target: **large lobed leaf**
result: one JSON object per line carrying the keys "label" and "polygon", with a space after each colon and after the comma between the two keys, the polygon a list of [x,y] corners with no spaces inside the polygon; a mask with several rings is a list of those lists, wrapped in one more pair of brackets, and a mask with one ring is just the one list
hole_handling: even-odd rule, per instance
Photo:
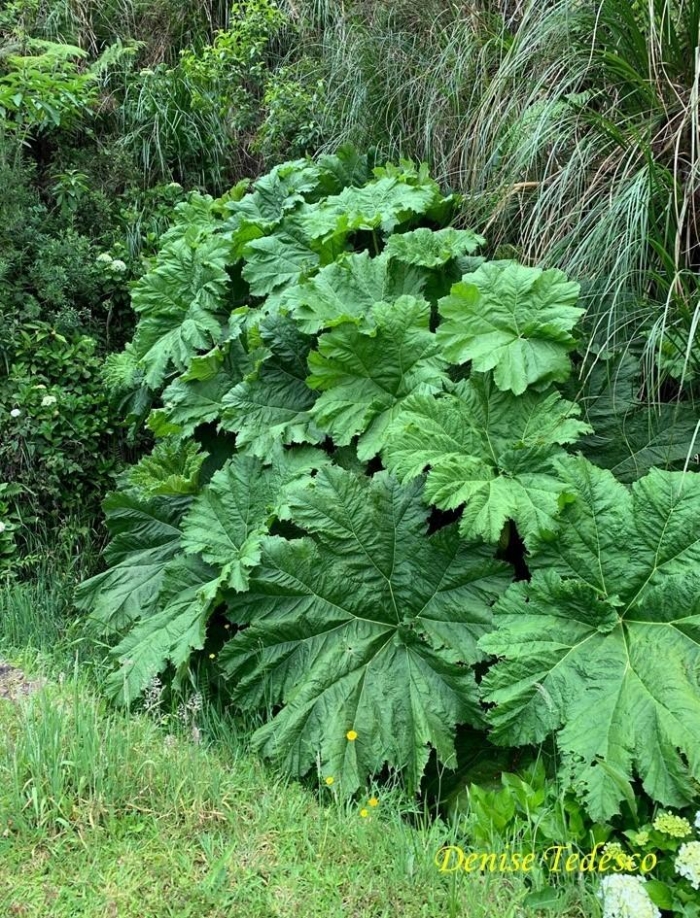
{"label": "large lobed leaf", "polygon": [[653,470],[629,489],[579,456],[558,462],[559,474],[576,499],[563,510],[561,528],[556,538],[531,538],[533,580],[512,586],[495,607],[496,630],[481,641],[481,648],[499,658],[484,681],[484,699],[497,705],[490,716],[496,740],[504,745],[538,742],[554,732],[563,760],[563,772],[578,789],[594,819],[605,820],[618,813],[621,800],[632,793],[630,783],[638,774],[648,795],[667,806],[684,806],[693,800],[700,775],[700,513],[700,478],[696,474]]}
{"label": "large lobed leaf", "polygon": [[384,255],[372,258],[365,252],[346,256],[320,270],[318,274],[290,290],[285,302],[301,330],[308,334],[315,334],[325,328],[331,328],[344,323],[354,323],[362,327],[371,327],[370,311],[375,304],[381,302],[392,302],[405,294],[420,295],[426,276],[417,268],[408,268]]}
{"label": "large lobed leaf", "polygon": [[258,366],[223,396],[220,406],[223,410],[222,429],[236,432],[238,449],[265,459],[283,445],[297,443],[317,443],[324,438],[311,413],[317,395],[307,384],[307,361],[312,342],[310,337],[300,332],[290,318],[270,314],[260,325],[259,332],[264,351]]}
{"label": "large lobed leaf", "polygon": [[544,394],[529,392],[519,397],[498,390],[489,377],[476,375],[457,384],[452,391],[433,396],[419,394],[408,397],[387,434],[387,445],[383,455],[388,468],[405,481],[420,475],[428,467],[425,489],[426,499],[441,509],[450,510],[465,504],[459,529],[465,537],[498,541],[505,523],[514,520],[521,535],[529,536],[539,531],[555,531],[562,501],[566,499],[566,486],[558,476],[552,464],[553,459],[562,454],[561,444],[572,443],[590,428],[578,419],[579,409],[556,393]]}
{"label": "large lobed leaf", "polygon": [[425,300],[403,295],[394,303],[379,303],[370,312],[372,331],[366,334],[354,324],[341,325],[319,337],[318,350],[310,353],[308,362],[311,373],[307,380],[309,387],[323,391],[310,412],[318,426],[327,432],[337,445],[348,445],[356,435],[361,435],[357,445],[358,458],[366,461],[379,453],[385,444],[386,430],[408,396],[415,392],[429,393],[440,390],[448,380],[446,361],[440,356],[434,333],[429,332],[430,306]]}
{"label": "large lobed leaf", "polygon": [[479,246],[484,245],[487,240],[470,230],[458,230],[451,227],[440,230],[433,230],[423,227],[406,233],[392,235],[388,240],[385,250],[389,256],[405,263],[430,268],[436,268],[462,256],[473,254]]}
{"label": "large lobed leaf", "polygon": [[133,344],[133,348],[145,372],[145,380],[152,389],[158,389],[172,367],[182,372],[187,369],[192,358],[200,351],[207,351],[218,343],[226,317],[225,297],[229,280],[226,268],[230,254],[230,243],[224,238],[211,235],[201,238],[196,233],[192,239],[188,236],[173,241],[161,251],[157,267],[145,275],[135,286],[132,298],[133,307],[141,316]]}
{"label": "large lobed leaf", "polygon": [[[488,549],[466,545],[451,526],[428,538],[426,515],[416,486],[402,487],[385,472],[370,480],[335,467],[323,469],[307,487],[291,494],[291,519],[310,535],[298,540],[265,539],[261,565],[251,577],[247,594],[230,596],[228,613],[233,621],[251,624],[226,645],[220,657],[236,700],[248,707],[283,704],[281,711],[255,735],[260,748],[299,775],[308,772],[319,759],[325,772],[334,775],[349,793],[385,763],[403,772],[410,786],[417,787],[432,745],[443,762],[452,761],[455,723],[480,723],[481,715],[471,666],[480,658],[475,643],[490,627],[490,605],[510,581],[508,566],[495,561]],[[349,742],[345,734],[352,729],[358,734],[357,742]]]}
{"label": "large lobed leaf", "polygon": [[169,662],[175,667],[180,678],[187,668],[192,652],[204,646],[207,622],[218,601],[219,581],[215,571],[197,558],[177,557],[164,568],[164,585],[159,597],[159,609],[151,615],[142,618],[114,649],[111,654],[121,665],[106,680],[105,689],[116,701],[127,706],[144,691],[153,677],[162,671]]}
{"label": "large lobed leaf", "polygon": [[105,559],[109,565],[109,569],[83,582],[78,588],[75,601],[78,608],[90,613],[93,625],[106,635],[121,631],[155,608],[162,585],[165,567],[180,551],[181,519],[191,503],[191,496],[169,497],[140,495],[133,491],[110,494],[103,505],[112,541],[105,552]]}
{"label": "large lobed leaf", "polygon": [[217,567],[222,582],[236,590],[243,591],[248,588],[250,571],[259,561],[262,541],[273,521],[285,512],[289,487],[312,471],[326,464],[328,458],[320,451],[308,448],[285,454],[271,466],[265,466],[253,456],[235,455],[226,466],[213,476],[210,483],[194,501],[183,523],[182,547],[187,553],[198,554],[207,562]]}
{"label": "large lobed leaf", "polygon": [[544,271],[510,262],[490,262],[482,265],[474,272],[465,276],[438,305],[443,320],[437,333],[446,357],[454,363],[471,362],[476,371],[492,371],[498,388],[520,394],[531,386],[565,381],[572,367],[568,355],[575,345],[571,331],[585,310],[576,306],[579,290],[578,284],[568,281],[561,271],[554,269]]}

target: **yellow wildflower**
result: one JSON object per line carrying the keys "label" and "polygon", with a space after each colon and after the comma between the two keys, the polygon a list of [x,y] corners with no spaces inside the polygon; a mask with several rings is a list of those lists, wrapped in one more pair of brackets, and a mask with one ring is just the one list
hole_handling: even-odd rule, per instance
{"label": "yellow wildflower", "polygon": [[347,732],[346,736],[347,740],[351,742],[355,741],[358,737],[358,733],[353,730],[351,730]]}
{"label": "yellow wildflower", "polygon": [[216,654],[214,653],[210,653],[209,656],[209,658],[213,660],[214,659],[216,658]]}
{"label": "yellow wildflower", "polygon": [[370,807],[375,807],[379,805],[379,799],[373,796],[369,799],[368,803]]}
{"label": "yellow wildflower", "polygon": [[690,823],[686,819],[667,812],[665,812],[657,816],[652,825],[656,830],[672,837],[681,838],[690,835],[692,831]]}
{"label": "yellow wildflower", "polygon": [[369,811],[365,808],[364,808],[360,810],[360,814],[359,814],[361,818],[367,818],[369,814]]}
{"label": "yellow wildflower", "polygon": [[325,777],[325,782],[327,786],[331,786],[334,782],[334,777],[330,776]]}

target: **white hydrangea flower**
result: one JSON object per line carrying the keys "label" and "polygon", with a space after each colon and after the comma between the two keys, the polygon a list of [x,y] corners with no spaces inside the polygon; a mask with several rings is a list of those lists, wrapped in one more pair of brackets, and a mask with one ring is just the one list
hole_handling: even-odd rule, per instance
{"label": "white hydrangea flower", "polygon": [[119,259],[113,259],[110,265],[110,270],[119,273],[123,273],[127,271],[127,266],[125,262]]}
{"label": "white hydrangea flower", "polygon": [[105,264],[113,262],[112,256],[108,253],[104,252],[97,256],[96,261],[99,263],[103,263]]}
{"label": "white hydrangea flower", "polygon": [[166,187],[175,190],[182,190],[182,186],[180,183],[172,181]]}
{"label": "white hydrangea flower", "polygon": [[700,889],[700,842],[695,841],[682,844],[675,861],[675,872],[688,879],[695,890]]}
{"label": "white hydrangea flower", "polygon": [[644,887],[646,880],[639,876],[618,874],[605,877],[601,882],[599,896],[603,901],[603,918],[661,918],[661,911],[654,905]]}
{"label": "white hydrangea flower", "polygon": [[2,534],[6,529],[7,528],[5,523],[1,521],[0,522],[0,534]]}
{"label": "white hydrangea flower", "polygon": [[20,417],[22,413],[20,409],[19,408],[15,408],[10,411],[10,415],[12,418],[16,418]]}
{"label": "white hydrangea flower", "polygon": [[48,395],[43,398],[41,403],[42,407],[48,407],[56,404],[57,400],[56,396]]}
{"label": "white hydrangea flower", "polygon": [[698,829],[700,829],[700,810],[698,811],[697,811],[695,815],[694,826]]}

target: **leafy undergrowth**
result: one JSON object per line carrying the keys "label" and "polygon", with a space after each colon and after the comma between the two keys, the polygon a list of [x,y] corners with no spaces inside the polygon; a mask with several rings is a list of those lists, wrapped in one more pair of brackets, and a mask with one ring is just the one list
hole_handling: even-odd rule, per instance
{"label": "leafy undergrowth", "polygon": [[[228,723],[203,717],[200,743],[182,730],[172,735],[147,716],[109,712],[80,677],[60,678],[21,704],[0,703],[0,729],[7,739],[0,750],[0,914],[36,918],[104,918],[152,918],[305,916],[498,916],[504,918],[538,914],[520,909],[528,889],[522,877],[440,875],[433,861],[438,848],[452,840],[450,830],[440,821],[407,820],[408,805],[388,791],[375,807],[339,804],[332,786],[322,785],[317,794],[278,776],[245,751],[245,739]],[[593,898],[571,881],[564,913],[570,917],[596,914]],[[52,661],[26,654],[20,662],[27,671],[50,670]]]}

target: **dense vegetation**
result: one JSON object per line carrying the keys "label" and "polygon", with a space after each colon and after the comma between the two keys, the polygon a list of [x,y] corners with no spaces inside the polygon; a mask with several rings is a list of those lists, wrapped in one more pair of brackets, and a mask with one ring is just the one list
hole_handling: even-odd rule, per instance
{"label": "dense vegetation", "polygon": [[[352,798],[386,782],[464,822],[464,845],[494,844],[494,832],[538,849],[569,842],[583,852],[605,842],[626,879],[603,885],[603,916],[700,915],[700,843],[692,838],[700,785],[700,612],[700,485],[697,476],[697,91],[700,1],[682,0],[461,4],[317,0],[184,3],[15,0],[0,11],[0,236],[0,571],[10,590],[24,588],[48,564],[82,583],[73,597],[79,640],[106,652],[104,694],[126,706],[199,692],[228,717],[256,723],[251,744],[279,769]],[[634,863],[652,853],[660,863],[646,883]]]}

